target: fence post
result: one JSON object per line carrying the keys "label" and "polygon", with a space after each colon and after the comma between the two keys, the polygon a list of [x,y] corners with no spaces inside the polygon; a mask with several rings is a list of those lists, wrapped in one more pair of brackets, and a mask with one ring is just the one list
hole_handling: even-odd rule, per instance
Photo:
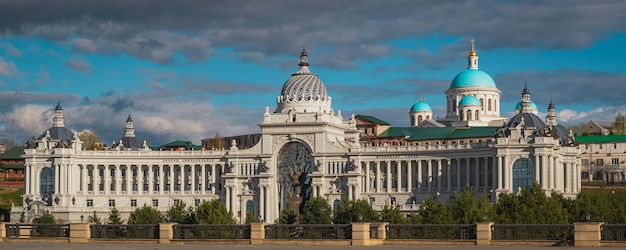
{"label": "fence post", "polygon": [[250,223],[250,241],[252,245],[262,245],[265,238],[265,223]]}
{"label": "fence post", "polygon": [[491,228],[494,223],[492,222],[477,222],[476,225],[476,245],[490,245],[490,243],[492,235]]}
{"label": "fence post", "polygon": [[605,223],[601,222],[574,222],[574,245],[577,247],[599,247],[601,239],[601,226]]}
{"label": "fence post", "polygon": [[368,222],[356,222],[352,223],[352,245],[361,246],[372,245],[370,241],[370,223]]}
{"label": "fence post", "polygon": [[70,237],[69,242],[72,243],[88,243],[91,236],[90,227],[90,223],[71,223],[69,227],[70,233]]}
{"label": "fence post", "polygon": [[0,223],[0,242],[3,242],[5,237],[6,237],[7,231],[6,232],[6,227],[7,223],[1,222]]}
{"label": "fence post", "polygon": [[176,225],[176,223],[162,223],[160,224],[159,225],[159,244],[169,244],[170,242],[173,238],[173,225]]}
{"label": "fence post", "polygon": [[378,231],[378,239],[382,240],[386,240],[387,238],[387,233],[386,226],[389,225],[389,222],[382,222],[379,224]]}

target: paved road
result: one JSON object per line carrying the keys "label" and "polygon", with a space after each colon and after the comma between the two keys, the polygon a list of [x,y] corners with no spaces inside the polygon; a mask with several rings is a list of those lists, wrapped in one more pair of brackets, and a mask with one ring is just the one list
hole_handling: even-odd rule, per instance
{"label": "paved road", "polygon": [[[387,245],[379,246],[287,246],[265,245],[234,245],[190,244],[186,245],[164,244],[109,244],[105,243],[83,244],[55,243],[45,244],[47,243],[0,243],[0,249],[5,250],[21,249],[36,250],[81,250],[85,249],[94,250],[103,250],[107,249],[124,250],[128,249],[139,250],[164,250],[168,249],[183,250],[201,249],[204,250],[220,250],[224,249],[231,250],[292,250],[296,248],[299,250],[342,250],[344,249],[357,250],[365,249],[370,250],[462,250],[466,249],[475,250],[485,249],[494,250],[498,249],[515,250],[554,250],[562,247],[544,247],[522,246],[427,246],[413,245],[391,246]],[[623,248],[614,248],[604,247],[600,248],[564,247],[579,250],[623,250]]]}

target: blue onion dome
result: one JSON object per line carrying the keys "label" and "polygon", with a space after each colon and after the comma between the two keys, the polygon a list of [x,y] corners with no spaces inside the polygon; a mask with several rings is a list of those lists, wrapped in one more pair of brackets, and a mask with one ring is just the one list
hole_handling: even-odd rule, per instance
{"label": "blue onion dome", "polygon": [[459,106],[461,106],[476,105],[481,106],[482,105],[480,101],[474,96],[470,95],[466,96],[464,96],[459,103]]}
{"label": "blue onion dome", "polygon": [[485,72],[481,70],[477,69],[466,69],[457,75],[453,80],[449,88],[472,87],[486,87],[497,88],[494,80]]}
{"label": "blue onion dome", "polygon": [[[532,101],[530,101],[531,105],[531,111],[538,111],[538,108],[536,104]],[[522,107],[522,101],[520,101],[520,103],[519,101],[515,107],[514,111],[520,111]]]}
{"label": "blue onion dome", "polygon": [[423,101],[423,100],[420,96],[420,100],[414,104],[412,106],[410,111],[412,112],[415,111],[427,111],[432,112],[431,106]]}

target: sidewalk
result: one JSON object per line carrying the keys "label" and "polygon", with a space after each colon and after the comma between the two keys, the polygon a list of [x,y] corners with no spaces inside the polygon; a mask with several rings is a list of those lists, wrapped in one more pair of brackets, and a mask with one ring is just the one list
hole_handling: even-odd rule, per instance
{"label": "sidewalk", "polygon": [[[519,250],[554,250],[562,247],[544,247],[520,246],[457,246],[411,245],[391,246],[387,245],[371,246],[290,246],[266,245],[225,245],[203,244],[174,245],[166,244],[108,244],[104,243],[84,244],[74,244],[62,243],[56,244],[34,243],[0,243],[0,249],[18,249],[41,250],[80,250],[88,248],[90,250],[103,250],[108,249],[123,250],[127,249],[140,250],[144,249],[157,250],[165,249],[188,250],[196,249],[211,250],[221,250],[225,249],[232,250],[291,250],[295,248],[299,250],[339,250],[348,249],[359,250],[363,249],[372,250],[387,250],[391,249],[396,250],[459,250],[470,249],[474,250],[485,249],[496,250],[496,249]],[[615,250],[624,248],[600,247],[563,247],[564,248],[580,250]]]}

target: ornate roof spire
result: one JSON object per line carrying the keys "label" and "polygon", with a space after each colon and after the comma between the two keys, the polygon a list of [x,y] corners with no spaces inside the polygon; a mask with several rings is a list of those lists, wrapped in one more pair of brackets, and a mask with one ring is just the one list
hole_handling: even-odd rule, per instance
{"label": "ornate roof spire", "polygon": [[471,50],[468,55],[468,69],[478,69],[478,57],[477,53],[475,49],[475,41],[473,38],[469,41],[471,41]]}
{"label": "ornate roof spire", "polygon": [[301,53],[300,56],[300,63],[298,64],[300,67],[298,71],[292,74],[292,75],[297,74],[307,73],[311,73],[308,67],[309,66],[308,59],[308,55],[305,49],[303,48]]}
{"label": "ornate roof spire", "polygon": [[59,100],[55,108],[55,114],[53,118],[53,127],[64,127],[64,122],[63,111],[61,105]]}
{"label": "ornate roof spire", "polygon": [[470,40],[471,44],[471,51],[469,52],[469,56],[477,56],[477,54],[475,50],[475,40],[473,38]]}

